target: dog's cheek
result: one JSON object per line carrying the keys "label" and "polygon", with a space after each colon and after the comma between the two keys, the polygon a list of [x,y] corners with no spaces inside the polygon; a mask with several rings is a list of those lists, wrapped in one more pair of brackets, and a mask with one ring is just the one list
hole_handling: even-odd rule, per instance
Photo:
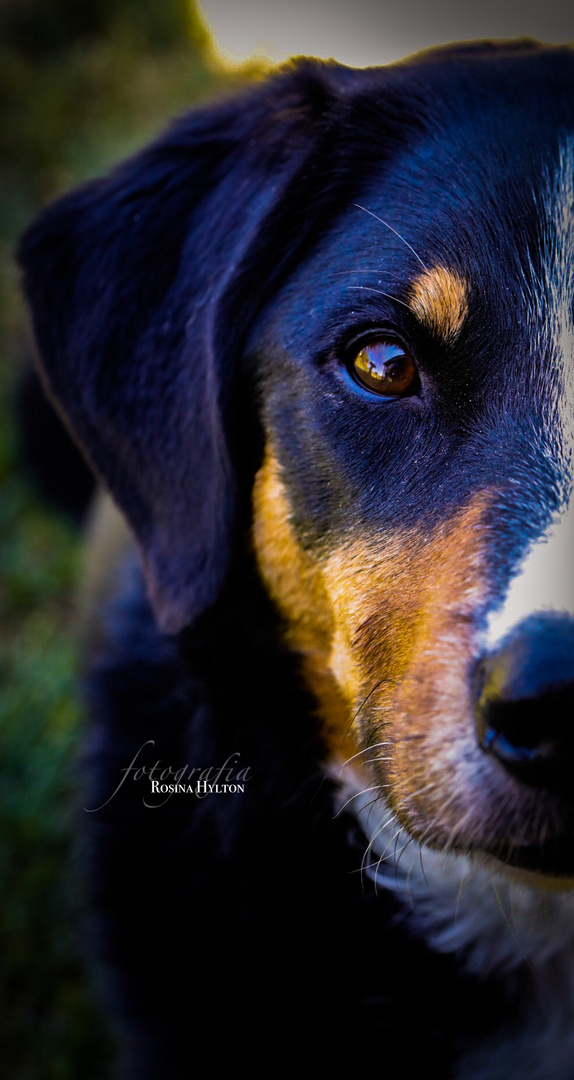
{"label": "dog's cheek", "polygon": [[364,749],[362,758],[404,824],[419,836],[433,830],[443,838],[472,810],[484,757],[478,747],[475,734],[471,681],[472,668],[480,652],[480,625],[491,591],[488,572],[488,538],[484,524],[489,495],[481,494],[453,518],[428,535],[411,530],[407,535],[396,532],[352,541],[329,560],[324,573],[340,640],[346,642],[347,666],[355,671],[356,736]]}
{"label": "dog's cheek", "polygon": [[490,499],[484,494],[431,534],[413,531],[351,537],[327,556],[310,554],[300,544],[292,523],[288,492],[278,460],[270,449],[255,481],[253,538],[258,565],[267,588],[282,615],[287,643],[301,656],[302,676],[317,700],[328,757],[340,761],[354,757],[354,767],[381,785],[407,826],[420,834],[444,809],[447,789],[453,814],[445,817],[445,828],[450,828],[450,817],[466,809],[474,787],[472,770],[480,768],[480,756],[475,739],[469,673],[478,651],[478,623],[489,594],[484,516]]}
{"label": "dog's cheek", "polygon": [[[356,753],[357,749],[350,727],[351,710],[357,678],[353,659],[340,636],[335,621],[333,607],[326,588],[324,575],[318,560],[302,547],[293,528],[291,507],[281,468],[273,451],[269,448],[255,481],[253,497],[253,541],[258,567],[266,587],[282,617],[285,638],[290,648],[300,656],[302,678],[316,700],[325,746],[326,756],[341,755],[346,758]],[[336,658],[337,675],[333,673],[332,663],[333,653]]]}

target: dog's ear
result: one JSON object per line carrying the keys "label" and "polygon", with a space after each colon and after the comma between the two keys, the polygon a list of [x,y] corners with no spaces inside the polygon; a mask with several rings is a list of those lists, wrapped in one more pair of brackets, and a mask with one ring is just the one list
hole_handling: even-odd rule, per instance
{"label": "dog's ear", "polygon": [[257,238],[276,205],[309,159],[332,94],[333,66],[306,62],[235,98],[190,114],[160,139],[106,178],[91,183],[52,205],[22,239],[20,256],[46,387],[92,464],[125,513],[140,544],[150,595],[162,628],[173,633],[185,625],[215,599],[227,569],[234,527],[235,481],[229,453],[227,424],[233,363],[233,341],[241,328],[230,323],[230,305],[225,303]]}

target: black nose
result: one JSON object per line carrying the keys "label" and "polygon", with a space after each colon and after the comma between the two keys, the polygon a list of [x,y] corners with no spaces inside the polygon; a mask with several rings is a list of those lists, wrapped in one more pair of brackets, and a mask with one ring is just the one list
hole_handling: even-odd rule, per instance
{"label": "black nose", "polygon": [[507,770],[526,784],[551,791],[574,805],[574,620],[567,614],[541,613],[522,622],[498,649],[483,658],[476,671],[476,715],[479,743],[484,750],[497,758]]}

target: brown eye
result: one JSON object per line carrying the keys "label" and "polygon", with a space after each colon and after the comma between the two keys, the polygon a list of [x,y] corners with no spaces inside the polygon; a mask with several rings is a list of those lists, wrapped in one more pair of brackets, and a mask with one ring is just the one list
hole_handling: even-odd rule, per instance
{"label": "brown eye", "polygon": [[354,357],[350,366],[350,371],[356,382],[366,389],[378,395],[390,397],[402,396],[413,390],[417,381],[417,370],[413,357],[400,343],[392,340],[378,339],[364,346]]}

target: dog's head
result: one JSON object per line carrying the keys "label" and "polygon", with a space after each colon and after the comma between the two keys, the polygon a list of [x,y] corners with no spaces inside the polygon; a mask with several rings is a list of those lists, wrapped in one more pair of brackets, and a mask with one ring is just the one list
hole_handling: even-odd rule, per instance
{"label": "dog's head", "polygon": [[574,60],[572,52],[524,45],[443,50],[386,69],[354,70],[303,61],[237,98],[193,114],[116,172],[57,203],[26,236],[21,255],[47,384],[91,460],[126,514],[140,543],[150,595],[163,628],[177,632],[214,601],[248,530],[262,576],[319,704],[328,756],[348,758],[375,800],[381,792],[408,833],[431,847],[487,857],[554,876],[574,876],[574,630],[572,493],[574,436]]}

